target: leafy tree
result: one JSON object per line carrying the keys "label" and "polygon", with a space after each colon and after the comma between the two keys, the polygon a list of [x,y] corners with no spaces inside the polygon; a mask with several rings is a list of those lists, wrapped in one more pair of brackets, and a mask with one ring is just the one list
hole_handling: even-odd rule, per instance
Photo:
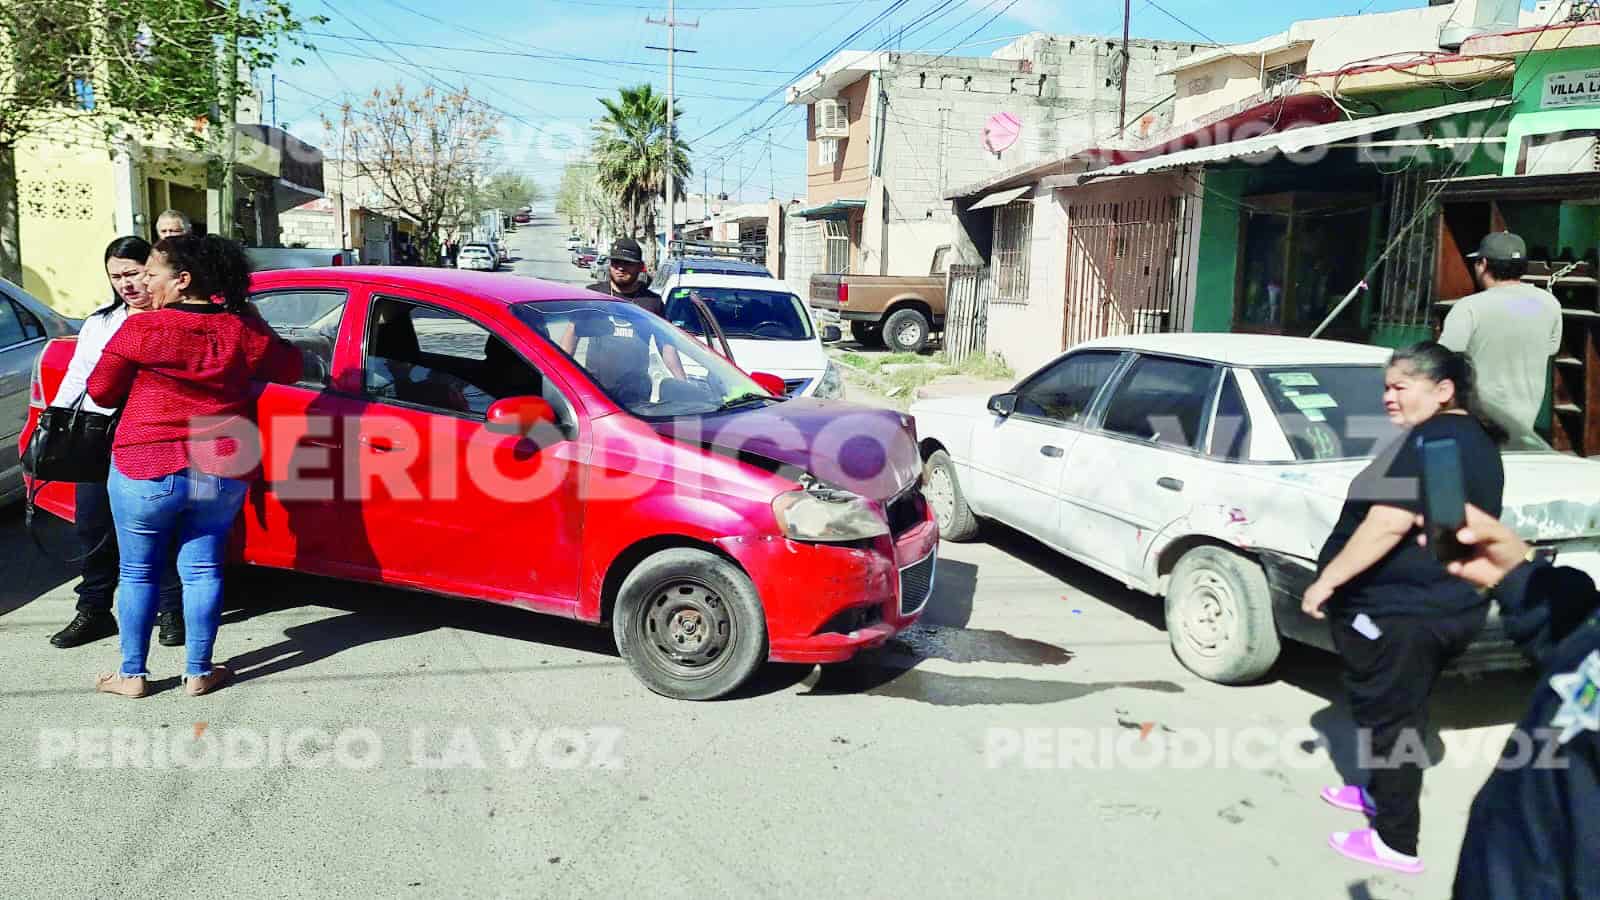
{"label": "leafy tree", "polygon": [[[647,84],[621,88],[617,99],[600,98],[606,114],[595,126],[597,139],[594,149],[598,185],[616,199],[624,213],[627,234],[638,238],[642,227],[651,238],[644,242],[654,263],[655,250],[655,199],[666,194],[667,130],[666,98]],[[683,187],[692,171],[689,159],[690,148],[677,137],[674,123],[672,170],[678,196],[684,196]],[[675,104],[674,120],[682,115],[684,107]]]}
{"label": "leafy tree", "polygon": [[475,205],[482,209],[496,209],[508,215],[543,200],[543,192],[531,177],[513,172],[498,172],[491,175],[476,192]]}
{"label": "leafy tree", "polygon": [[[301,28],[286,0],[231,0],[227,7],[211,0],[5,0],[0,3],[0,277],[21,281],[21,250],[15,152],[21,141],[32,136],[64,134],[88,126],[114,146],[134,128],[181,140],[190,151],[216,153],[233,129],[208,127],[228,106],[218,102],[249,88],[244,75],[276,63],[279,43]],[[229,48],[238,66],[222,65],[221,48]]]}
{"label": "leafy tree", "polygon": [[[473,99],[467,89],[443,95],[429,87],[414,95],[398,83],[391,90],[375,90],[356,107],[347,101],[340,112],[348,161],[358,176],[369,179],[391,210],[401,212],[416,221],[424,260],[430,265],[437,261],[442,225],[459,223],[478,197],[474,183],[485,162],[486,142],[495,134],[500,120],[482,103]],[[324,126],[331,131],[336,125],[325,119]]]}

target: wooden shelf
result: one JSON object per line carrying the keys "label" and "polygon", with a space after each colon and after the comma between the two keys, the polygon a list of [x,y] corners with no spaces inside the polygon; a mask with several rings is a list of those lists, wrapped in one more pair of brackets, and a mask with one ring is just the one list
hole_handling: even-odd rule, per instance
{"label": "wooden shelf", "polygon": [[1560,356],[1555,359],[1555,365],[1566,367],[1583,368],[1584,364],[1582,360],[1574,356]]}
{"label": "wooden shelf", "polygon": [[[1553,284],[1557,286],[1593,286],[1600,285],[1600,281],[1593,277],[1573,275],[1567,275],[1553,280]],[[1534,284],[1542,287],[1551,284],[1552,280],[1547,276],[1537,276],[1527,275],[1522,278],[1522,282]]]}
{"label": "wooden shelf", "polygon": [[1577,415],[1581,415],[1583,411],[1576,403],[1562,403],[1554,405],[1553,409],[1557,412]]}

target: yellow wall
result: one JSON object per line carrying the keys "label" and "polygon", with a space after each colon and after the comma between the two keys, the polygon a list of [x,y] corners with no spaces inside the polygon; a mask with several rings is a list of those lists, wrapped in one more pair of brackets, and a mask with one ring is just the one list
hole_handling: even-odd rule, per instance
{"label": "yellow wall", "polygon": [[116,235],[114,167],[103,142],[95,140],[88,126],[63,125],[47,134],[24,140],[18,147],[17,158],[20,205],[20,239],[25,289],[67,316],[80,317],[110,300],[110,290],[101,261],[104,248]]}

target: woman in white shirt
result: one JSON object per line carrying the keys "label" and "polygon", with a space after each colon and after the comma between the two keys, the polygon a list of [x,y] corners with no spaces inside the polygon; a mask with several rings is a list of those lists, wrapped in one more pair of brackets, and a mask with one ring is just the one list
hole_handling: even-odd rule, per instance
{"label": "woman in white shirt", "polygon": [[[119,552],[105,483],[76,484],[75,527],[85,553],[74,620],[51,638],[51,644],[64,650],[118,634],[111,603],[119,582]],[[111,302],[85,319],[78,333],[73,357],[51,406],[70,407],[81,398],[83,410],[110,415],[117,411],[99,406],[84,393],[88,376],[93,372],[107,343],[131,314],[141,314],[152,309],[143,274],[152,246],[141,237],[119,237],[106,248],[104,262],[113,293]],[[185,637],[181,601],[181,589],[174,556],[163,579],[158,617],[160,643],[165,646],[183,646]]]}

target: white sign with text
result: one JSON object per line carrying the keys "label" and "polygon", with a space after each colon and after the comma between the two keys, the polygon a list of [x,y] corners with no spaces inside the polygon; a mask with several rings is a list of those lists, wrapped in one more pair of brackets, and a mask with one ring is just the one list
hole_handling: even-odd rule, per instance
{"label": "white sign with text", "polygon": [[1541,108],[1547,109],[1600,104],[1600,68],[1591,70],[1558,72],[1546,76]]}

